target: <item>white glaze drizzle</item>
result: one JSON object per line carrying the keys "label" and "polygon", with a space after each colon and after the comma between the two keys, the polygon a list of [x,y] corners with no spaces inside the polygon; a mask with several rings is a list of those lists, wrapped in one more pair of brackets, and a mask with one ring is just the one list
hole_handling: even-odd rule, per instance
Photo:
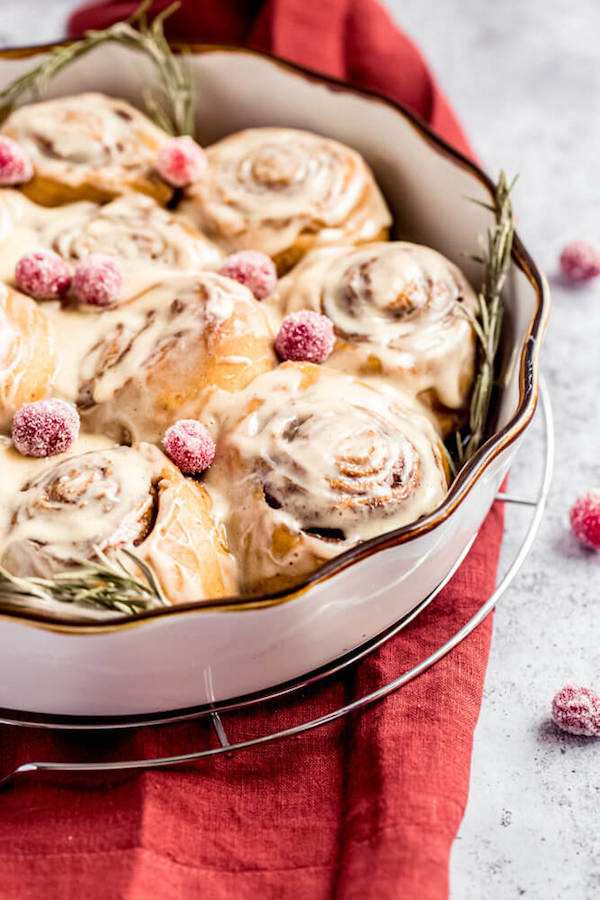
{"label": "white glaze drizzle", "polygon": [[260,128],[239,132],[207,148],[209,175],[187,191],[188,200],[181,203],[180,210],[228,251],[244,248],[255,249],[274,255],[291,246],[302,232],[312,232],[319,243],[332,243],[347,238],[355,241],[372,240],[391,222],[390,214],[370,171],[358,153],[335,141],[299,130],[279,128]]}
{"label": "white glaze drizzle", "polygon": [[[215,463],[205,479],[235,537],[233,550],[243,554],[244,580],[248,585],[287,566],[304,572],[307,557],[328,558],[365,539],[409,523],[434,509],[445,496],[447,484],[438,438],[431,424],[416,411],[410,400],[395,392],[393,399],[347,375],[328,369],[288,363],[254,380],[225,410]],[[275,529],[281,525],[302,539],[293,548],[290,559],[284,561],[270,550]],[[315,529],[339,532],[339,539],[329,541],[309,532]]]}
{"label": "white glaze drizzle", "polygon": [[123,100],[111,98],[97,93],[86,93],[27,105],[15,109],[3,124],[1,131],[15,140],[23,147],[32,161],[36,174],[74,186],[85,183],[119,194],[127,191],[127,182],[145,177],[153,169],[157,151],[169,137],[139,111]]}
{"label": "white glaze drizzle", "polygon": [[123,271],[124,281],[121,302],[125,302],[160,280],[160,270],[164,269],[166,275],[217,267],[223,255],[216,246],[202,235],[184,224],[146,195],[131,193],[104,205],[82,201],[51,209],[35,204],[16,190],[0,190],[0,280],[12,282],[17,261],[26,253],[39,248],[51,249],[74,263],[90,253],[103,253],[117,258]]}
{"label": "white glaze drizzle", "polygon": [[41,475],[49,469],[74,456],[96,450],[103,450],[114,446],[114,442],[102,435],[81,433],[68,452],[53,457],[35,458],[21,455],[14,447],[9,436],[0,436],[0,470],[2,474],[0,481],[0,557],[10,532],[12,519],[24,485]]}
{"label": "white glaze drizzle", "polygon": [[78,557],[92,557],[94,545],[106,552],[124,545],[131,545],[142,532],[144,519],[150,514],[153,502],[152,481],[157,472],[157,462],[150,457],[125,446],[74,456],[46,468],[23,487],[14,500],[9,542],[3,554],[3,564],[17,574],[45,574],[49,571],[62,571]]}
{"label": "white glaze drizzle", "polygon": [[275,329],[286,314],[302,309],[310,309],[327,315],[334,324],[337,341],[327,364],[339,369],[393,384],[414,395],[432,389],[441,403],[453,409],[465,407],[473,377],[475,347],[472,327],[460,311],[461,305],[471,312],[476,310],[476,296],[461,272],[449,260],[430,248],[404,242],[380,242],[357,247],[345,246],[318,249],[309,253],[288,276],[281,280],[276,293],[266,304]]}
{"label": "white glaze drizzle", "polygon": [[50,325],[43,310],[31,299],[9,288],[0,282],[0,429],[5,430],[9,428],[14,412],[22,403],[43,397],[52,389],[56,373],[57,357],[55,342]]}
{"label": "white glaze drizzle", "polygon": [[4,566],[16,575],[46,577],[53,572],[64,571],[82,558],[93,559],[96,547],[110,556],[122,547],[127,547],[154,566],[158,562],[158,575],[166,595],[173,602],[199,601],[207,595],[206,586],[211,584],[217,593],[233,593],[237,590],[235,564],[226,547],[226,541],[221,526],[213,520],[210,500],[201,486],[188,483],[157,447],[142,443],[132,447],[114,446],[104,437],[82,435],[68,454],[43,460],[20,457],[5,438],[0,441],[0,457],[4,469],[12,478],[12,492],[4,491],[0,524],[0,555]]}
{"label": "white glaze drizzle", "polygon": [[[194,328],[200,333],[206,320],[224,321],[232,314],[234,298],[240,293],[246,299],[248,292],[242,286],[211,272],[188,275],[173,271],[158,270],[153,273],[159,282],[133,301],[119,308],[100,312],[82,307],[66,308],[56,301],[44,304],[52,326],[58,351],[59,366],[56,378],[56,394],[72,402],[77,401],[82,383],[94,381],[91,402],[105,402],[167,343],[179,334]],[[108,354],[114,350],[109,363]]]}

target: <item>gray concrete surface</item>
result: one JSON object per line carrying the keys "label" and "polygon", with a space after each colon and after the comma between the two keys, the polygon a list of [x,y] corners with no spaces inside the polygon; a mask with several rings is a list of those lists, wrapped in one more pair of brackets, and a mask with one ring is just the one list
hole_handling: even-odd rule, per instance
{"label": "gray concrete surface", "polygon": [[[566,519],[571,500],[590,485],[600,486],[600,446],[599,389],[600,283],[580,290],[567,289],[556,276],[556,258],[563,243],[578,237],[600,241],[600,180],[597,161],[600,148],[600,3],[590,0],[388,0],[397,22],[420,44],[461,117],[478,154],[493,175],[502,167],[521,176],[515,197],[521,234],[550,279],[554,303],[544,356],[544,369],[550,386],[557,426],[557,464],[548,511],[533,553],[497,610],[493,645],[482,713],[476,734],[469,806],[451,859],[452,900],[502,900],[514,897],[589,900],[600,896],[600,848],[597,823],[600,810],[600,743],[558,734],[548,721],[551,695],[567,678],[600,688],[600,556],[583,551],[570,536]],[[46,41],[60,36],[72,0],[25,0],[14,4],[3,1],[0,7],[0,43]],[[513,475],[512,489],[530,491],[539,470],[539,442],[533,441],[522,452]],[[504,561],[514,552],[524,513],[516,510],[508,514]]]}
{"label": "gray concrete surface", "polygon": [[[451,882],[454,900],[513,897],[590,900],[600,896],[600,847],[597,824],[600,807],[600,743],[559,734],[549,722],[549,707],[554,691],[568,678],[600,688],[599,609],[600,555],[583,551],[568,532],[568,507],[578,492],[600,484],[600,373],[598,343],[600,332],[600,282],[580,290],[566,289],[556,274],[557,255],[563,243],[578,237],[600,242],[600,183],[597,162],[600,145],[600,5],[592,0],[506,0],[501,4],[471,0],[390,0],[396,19],[423,49],[463,121],[478,154],[490,172],[521,173],[515,199],[522,237],[552,283],[553,306],[543,360],[556,418],[557,454],[555,474],[547,514],[532,554],[498,608],[483,707],[476,733],[469,806],[452,855]],[[539,468],[539,444],[522,450],[510,486],[527,492]],[[510,557],[523,513],[509,513],[503,558]]]}

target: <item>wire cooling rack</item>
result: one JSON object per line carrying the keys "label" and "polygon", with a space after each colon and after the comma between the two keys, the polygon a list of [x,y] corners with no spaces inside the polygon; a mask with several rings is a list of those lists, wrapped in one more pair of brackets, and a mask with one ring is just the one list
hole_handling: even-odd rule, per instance
{"label": "wire cooling rack", "polygon": [[419,676],[453,649],[483,621],[510,585],[531,549],[542,520],[551,480],[554,460],[554,432],[551,406],[545,382],[540,380],[540,408],[542,420],[542,444],[540,483],[535,496],[523,496],[519,494],[497,493],[495,501],[527,508],[528,515],[520,542],[492,594],[460,629],[442,645],[415,666],[401,673],[394,679],[349,703],[322,715],[281,730],[277,730],[241,741],[230,742],[222,716],[227,713],[266,703],[288,695],[298,694],[320,681],[331,677],[355,664],[401,631],[431,604],[460,567],[474,542],[473,538],[444,580],[408,614],[390,628],[357,649],[332,663],[303,677],[256,694],[206,706],[147,716],[79,719],[0,711],[0,724],[79,731],[127,729],[159,725],[170,725],[194,719],[209,718],[218,739],[216,746],[177,755],[138,759],[75,762],[65,761],[26,761],[0,779],[0,788],[20,777],[37,772],[60,773],[102,773],[174,766],[224,754],[233,754],[244,749],[295,736],[328,724],[380,700]]}

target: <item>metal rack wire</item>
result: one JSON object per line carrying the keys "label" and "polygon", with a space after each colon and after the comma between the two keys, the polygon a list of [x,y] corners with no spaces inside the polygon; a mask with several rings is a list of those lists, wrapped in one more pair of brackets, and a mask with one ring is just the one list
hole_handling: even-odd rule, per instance
{"label": "metal rack wire", "polygon": [[530,508],[531,514],[519,547],[490,597],[484,602],[472,618],[441,646],[420,662],[391,681],[362,696],[319,717],[304,721],[283,730],[269,732],[247,740],[230,743],[222,717],[226,713],[298,693],[323,679],[331,677],[361,660],[402,630],[432,603],[463,562],[473,544],[474,537],[444,580],[408,614],[390,628],[367,643],[331,664],[298,679],[256,694],[220,703],[158,715],[81,720],[0,712],[0,724],[78,730],[122,729],[155,725],[168,725],[202,717],[210,719],[219,743],[215,746],[178,755],[140,759],[88,762],[48,761],[29,761],[20,765],[0,779],[0,788],[21,776],[37,772],[70,773],[101,773],[175,766],[223,754],[232,754],[241,750],[298,735],[328,724],[382,699],[417,677],[437,662],[454,648],[483,621],[510,585],[532,547],[542,520],[551,480],[554,460],[554,436],[551,405],[544,381],[540,382],[540,408],[542,416],[544,449],[540,484],[535,498],[503,493],[496,494],[496,501]]}

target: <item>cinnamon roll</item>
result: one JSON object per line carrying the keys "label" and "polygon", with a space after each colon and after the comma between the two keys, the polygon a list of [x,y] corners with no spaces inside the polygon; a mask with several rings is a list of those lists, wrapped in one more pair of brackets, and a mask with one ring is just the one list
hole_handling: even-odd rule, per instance
{"label": "cinnamon roll", "polygon": [[306,363],[287,363],[258,378],[233,401],[221,428],[215,461],[205,482],[208,489],[223,498],[227,506],[226,523],[232,549],[240,564],[243,590],[257,593],[291,586],[327,560],[361,541],[413,522],[434,509],[444,498],[447,488],[447,469],[440,441],[432,425],[396,392],[393,398],[345,374]]}
{"label": "cinnamon roll", "polygon": [[2,565],[16,575],[46,577],[67,570],[82,559],[94,559],[98,549],[110,557],[125,546],[152,567],[168,600],[173,604],[225,596],[236,592],[235,570],[222,529],[214,523],[211,500],[204,488],[184,477],[156,447],[141,443],[132,447],[110,447],[72,456],[50,465],[40,465],[37,474],[24,483],[12,502],[3,540]]}
{"label": "cinnamon roll", "polygon": [[96,93],[86,93],[22,106],[11,113],[2,126],[1,133],[17,141],[28,155],[33,166],[34,178],[21,189],[34,201],[47,206],[55,206],[82,199],[104,202],[118,195],[132,191],[141,191],[166,204],[173,192],[158,176],[155,170],[156,155],[169,136],[144,115],[125,101]]}
{"label": "cinnamon roll", "polygon": [[15,265],[22,255],[34,249],[48,248],[74,263],[91,253],[103,253],[117,258],[125,276],[121,302],[127,301],[161,278],[155,267],[167,268],[182,271],[218,267],[222,255],[217,246],[147,196],[133,193],[118,198],[102,206],[88,201],[82,201],[51,209],[35,204],[15,190],[0,190],[0,277],[10,281],[13,277]]}
{"label": "cinnamon roll", "polygon": [[209,167],[207,176],[187,190],[186,198],[179,209],[227,252],[243,249],[261,250],[274,258],[280,273],[287,270],[312,247],[342,242],[358,243],[386,238],[391,216],[370,170],[357,152],[333,140],[304,131],[282,128],[256,128],[232,135],[206,149]]}
{"label": "cinnamon roll", "polygon": [[158,265],[180,270],[194,270],[219,265],[222,255],[215,244],[154,202],[151,198],[140,194],[128,194],[96,209],[89,218],[80,232],[64,227],[54,232],[51,247],[64,257],[77,260],[88,254],[100,252],[117,257],[124,263]]}
{"label": "cinnamon roll", "polygon": [[12,189],[0,189],[0,279],[10,283],[14,281],[16,263],[24,254],[40,249],[53,249],[54,234],[63,232],[79,234],[89,220],[100,207],[95,203],[84,201],[69,204],[58,209],[49,209],[32,202],[19,191]]}
{"label": "cinnamon roll", "polygon": [[77,360],[79,388],[76,400],[87,428],[103,432],[126,444],[136,440],[159,441],[167,427],[179,418],[197,418],[215,390],[234,392],[244,388],[254,377],[276,365],[272,335],[264,312],[247,288],[228,278],[207,271],[194,275],[175,276],[154,287],[134,302],[114,312],[93,317],[102,319],[100,335]]}
{"label": "cinnamon roll", "polygon": [[43,398],[47,395],[55,379],[57,364],[55,342],[49,321],[44,311],[31,299],[0,283],[0,430],[7,431],[15,411],[24,404]]}
{"label": "cinnamon roll", "polygon": [[334,324],[336,344],[327,364],[363,377],[376,377],[419,397],[434,410],[444,431],[457,424],[456,420],[466,410],[474,377],[475,355],[475,334],[466,314],[477,309],[476,295],[460,270],[442,255],[429,248],[404,242],[381,242],[358,247],[342,246],[313,251],[280,283],[278,293],[269,303],[276,319],[301,309],[310,309],[326,315]]}

